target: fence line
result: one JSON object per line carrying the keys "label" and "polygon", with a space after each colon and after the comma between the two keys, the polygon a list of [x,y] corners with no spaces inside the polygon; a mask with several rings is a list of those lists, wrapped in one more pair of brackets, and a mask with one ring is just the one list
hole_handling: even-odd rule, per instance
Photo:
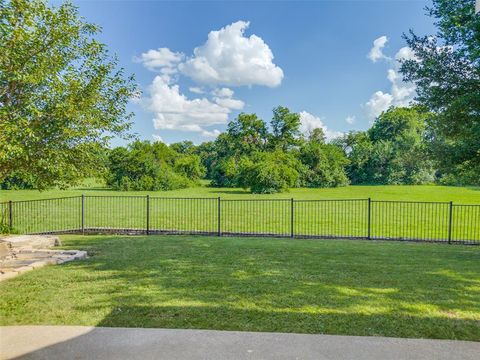
{"label": "fence line", "polygon": [[27,234],[48,233],[125,233],[148,234],[201,234],[223,236],[270,236],[298,238],[336,238],[402,240],[473,244],[480,244],[480,205],[453,204],[453,202],[426,202],[361,199],[335,199],[313,200],[276,199],[175,198],[148,196],[112,196],[83,195],[79,196],[37,200],[12,201],[0,203],[0,227]]}

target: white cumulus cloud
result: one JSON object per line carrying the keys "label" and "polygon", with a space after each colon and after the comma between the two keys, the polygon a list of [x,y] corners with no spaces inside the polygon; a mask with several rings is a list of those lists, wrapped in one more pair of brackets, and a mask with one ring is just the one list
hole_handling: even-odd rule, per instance
{"label": "white cumulus cloud", "polygon": [[388,109],[392,105],[393,101],[393,97],[391,94],[382,92],[383,91],[377,91],[372,95],[370,99],[365,105],[366,112],[367,116],[371,121],[374,119],[384,111]]}
{"label": "white cumulus cloud", "polygon": [[164,68],[166,68],[165,73],[171,73],[176,71],[176,65],[183,60],[184,56],[182,53],[174,52],[167,48],[160,48],[156,49],[151,49],[137,57],[135,57],[133,61],[141,63],[148,69],[154,71],[159,71]]}
{"label": "white cumulus cloud", "polygon": [[200,87],[189,87],[189,91],[193,93],[199,94],[203,94],[206,92]]}
{"label": "white cumulus cloud", "polygon": [[[188,57],[183,54],[164,47],[150,50],[133,59],[141,63],[147,68],[158,73],[141,102],[155,115],[153,120],[155,129],[165,129],[197,132],[203,136],[212,137],[218,136],[219,130],[211,130],[211,126],[227,123],[230,112],[243,109],[245,104],[242,100],[234,98],[234,91],[227,86],[245,86],[260,85],[272,87],[278,86],[283,78],[283,70],[273,63],[273,55],[268,45],[257,35],[244,36],[250,22],[238,21],[209,33],[206,42],[193,50],[193,55]],[[187,76],[195,83],[187,89],[195,98],[190,98],[181,92],[179,82],[182,76]]]}
{"label": "white cumulus cloud", "polygon": [[163,138],[159,135],[155,134],[152,134],[152,138],[154,139],[154,142],[162,142],[162,143],[164,142]]}
{"label": "white cumulus cloud", "polygon": [[387,72],[387,79],[391,82],[390,92],[376,91],[366,103],[364,106],[367,117],[372,121],[391,106],[408,106],[414,99],[416,92],[416,85],[410,82],[404,82],[401,74],[399,71],[402,60],[416,60],[413,51],[408,47],[403,47],[395,54],[394,59],[392,59],[385,57],[391,65]]}
{"label": "white cumulus cloud", "polygon": [[345,120],[348,124],[354,124],[356,120],[356,117],[351,115],[350,115],[346,117]]}
{"label": "white cumulus cloud", "polygon": [[149,97],[146,101],[147,107],[155,116],[153,121],[155,129],[167,129],[174,130],[198,132],[205,135],[207,131],[205,128],[214,125],[227,123],[230,108],[219,105],[205,98],[190,99],[180,92],[178,84],[169,84],[163,76],[156,76],[149,89]]}
{"label": "white cumulus cloud", "polygon": [[387,36],[382,36],[374,40],[373,45],[368,55],[368,57],[371,61],[376,62],[381,59],[388,59],[388,57],[384,55],[383,50],[383,49],[388,41],[388,40]]}
{"label": "white cumulus cloud", "polygon": [[279,86],[283,78],[283,70],[273,63],[273,53],[263,39],[256,35],[246,37],[244,33],[250,22],[238,21],[215,31],[211,31],[208,35],[207,41],[202,45],[194,49],[194,55],[179,65],[180,71],[198,83],[233,86],[241,86],[262,85],[272,87]]}
{"label": "white cumulus cloud", "polygon": [[336,131],[333,131],[327,128],[327,127],[323,122],[321,118],[314,115],[306,111],[302,111],[299,113],[300,117],[300,130],[303,134],[308,136],[313,130],[320,127],[323,131],[327,140],[328,141],[340,136],[344,133]]}

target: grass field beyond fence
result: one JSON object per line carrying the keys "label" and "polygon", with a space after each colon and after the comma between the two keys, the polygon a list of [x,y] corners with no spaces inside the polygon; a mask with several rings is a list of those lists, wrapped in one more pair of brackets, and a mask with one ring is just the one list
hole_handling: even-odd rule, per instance
{"label": "grass field beyond fence", "polygon": [[134,231],[144,233],[196,233],[224,235],[258,235],[304,237],[326,237],[386,239],[480,243],[480,205],[458,204],[451,202],[429,202],[358,199],[331,199],[323,200],[260,198],[239,199],[223,198],[191,198],[140,196],[111,196],[83,195],[71,197],[0,203],[0,222],[20,233],[77,232]]}
{"label": "grass field beyond fence", "polygon": [[90,257],[86,260],[55,266],[44,267],[0,283],[0,325],[49,324],[131,327],[187,328],[227,330],[284,332],[452,339],[480,341],[480,248],[413,243],[352,240],[296,240],[264,238],[233,238],[174,236],[68,236],[61,237],[65,249],[86,249]]}

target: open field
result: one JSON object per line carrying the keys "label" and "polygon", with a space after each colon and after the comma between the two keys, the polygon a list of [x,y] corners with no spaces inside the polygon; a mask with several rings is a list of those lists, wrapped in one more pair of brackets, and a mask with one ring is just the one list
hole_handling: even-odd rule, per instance
{"label": "open field", "polygon": [[254,238],[225,238],[178,236],[125,237],[116,236],[62,236],[64,248],[88,250],[91,257],[87,260],[42,268],[0,283],[0,325],[42,324],[96,325],[101,326],[183,328],[362,335],[449,339],[480,340],[480,248],[442,246],[431,244],[337,240],[297,240]]}
{"label": "open field", "polygon": [[239,188],[214,188],[206,186],[209,181],[204,181],[202,186],[178,190],[153,192],[141,191],[113,191],[90,180],[82,187],[65,190],[48,190],[40,192],[36,190],[0,190],[0,201],[10,201],[41,199],[56,197],[87,195],[130,195],[168,197],[221,197],[227,199],[251,199],[255,198],[270,199],[286,199],[290,198],[301,199],[345,199],[370,198],[377,200],[437,201],[446,202],[451,201],[466,204],[480,204],[480,187],[456,187],[429,185],[410,185],[362,186],[351,186],[335,188],[315,188],[309,189],[305,188],[293,189],[286,193],[262,195],[249,193],[249,191]]}
{"label": "open field", "polygon": [[[80,229],[82,221],[82,201],[79,195],[84,193],[84,228],[109,228],[146,230],[148,210],[148,229],[174,232],[240,234],[250,233],[289,236],[293,233],[297,236],[318,236],[367,238],[369,234],[369,211],[368,196],[373,199],[370,208],[370,236],[375,238],[417,239],[446,241],[450,238],[455,241],[480,242],[480,206],[462,205],[457,204],[480,204],[480,192],[478,188],[463,188],[432,186],[356,186],[333,189],[293,189],[290,193],[271,195],[252,195],[240,189],[216,189],[204,187],[166,192],[147,193],[110,191],[104,188],[76,189],[65,191],[49,191],[42,193],[35,191],[3,191],[4,198],[23,199],[76,196],[68,199],[14,203],[12,209],[14,230],[24,233]],[[7,204],[0,205],[4,224],[8,219]],[[214,195],[221,195],[221,204]],[[455,201],[451,210],[449,200]],[[453,219],[450,227],[450,211]],[[147,194],[151,196],[150,200],[145,199]],[[294,204],[288,197],[295,198]],[[437,203],[425,203],[433,200]]]}

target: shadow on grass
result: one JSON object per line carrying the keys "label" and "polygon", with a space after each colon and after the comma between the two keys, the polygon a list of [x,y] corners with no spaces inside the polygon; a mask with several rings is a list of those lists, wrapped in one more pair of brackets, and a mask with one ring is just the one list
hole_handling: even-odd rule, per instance
{"label": "shadow on grass", "polygon": [[[86,324],[110,327],[149,327],[333,334],[480,340],[480,252],[474,248],[440,246],[433,244],[371,243],[364,241],[331,241],[219,238],[172,236],[154,237],[103,237],[87,236],[65,241],[66,247],[86,249],[92,258],[59,267],[55,281],[48,285],[50,292],[62,288],[62,302],[57,301],[45,318],[28,318],[41,323],[56,323],[56,316],[62,321],[63,305],[68,313],[68,324]],[[34,313],[37,307],[57,299],[44,295],[45,291],[37,295],[38,305],[27,305],[27,311]],[[37,278],[19,284],[35,289],[41,276],[39,271]],[[17,287],[3,297],[7,304],[12,303]],[[8,316],[18,320],[17,309],[8,309]],[[48,270],[55,275],[54,267]]]}

